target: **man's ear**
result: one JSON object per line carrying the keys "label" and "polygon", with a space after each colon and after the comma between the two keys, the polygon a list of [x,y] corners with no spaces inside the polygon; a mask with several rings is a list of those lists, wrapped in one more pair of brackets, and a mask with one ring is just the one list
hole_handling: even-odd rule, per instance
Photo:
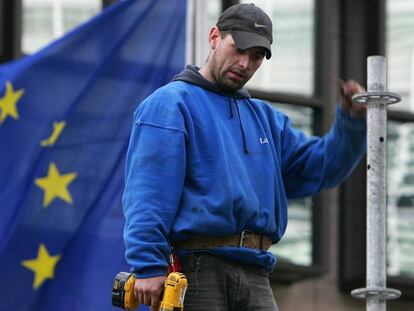
{"label": "man's ear", "polygon": [[215,49],[220,38],[220,31],[217,26],[215,26],[210,30],[209,39],[209,44],[211,48],[211,49]]}

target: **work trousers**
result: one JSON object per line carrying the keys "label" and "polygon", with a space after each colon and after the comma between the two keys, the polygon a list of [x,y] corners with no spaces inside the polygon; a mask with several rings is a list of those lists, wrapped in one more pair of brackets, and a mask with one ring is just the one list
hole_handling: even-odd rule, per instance
{"label": "work trousers", "polygon": [[274,311],[278,309],[269,281],[268,274],[260,267],[235,263],[208,253],[195,253],[180,258],[182,271],[186,275],[188,282],[188,288],[185,296],[184,305],[184,311]]}

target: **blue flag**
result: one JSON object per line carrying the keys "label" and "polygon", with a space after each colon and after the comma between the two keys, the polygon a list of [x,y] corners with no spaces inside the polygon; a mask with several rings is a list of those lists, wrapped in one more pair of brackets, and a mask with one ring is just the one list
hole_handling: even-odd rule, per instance
{"label": "blue flag", "polygon": [[132,121],[132,115],[138,103],[184,68],[186,0],[131,0],[121,1],[105,10],[99,15],[37,53],[0,66],[0,282],[0,311],[46,310],[117,310],[111,304],[111,291],[116,272],[130,270],[124,259],[123,224],[121,197],[124,185],[124,162]]}

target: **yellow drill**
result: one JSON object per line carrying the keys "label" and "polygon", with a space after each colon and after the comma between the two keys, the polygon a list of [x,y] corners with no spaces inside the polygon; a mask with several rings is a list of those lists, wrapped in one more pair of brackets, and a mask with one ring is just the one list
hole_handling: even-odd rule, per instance
{"label": "yellow drill", "polygon": [[[187,280],[184,274],[177,272],[171,272],[167,277],[164,286],[164,292],[162,300],[160,304],[159,311],[183,311],[183,304],[186,290],[188,285]],[[135,310],[138,306],[138,302],[134,295],[135,276],[133,273],[121,272],[116,275],[112,291],[112,305],[118,307],[129,310]]]}

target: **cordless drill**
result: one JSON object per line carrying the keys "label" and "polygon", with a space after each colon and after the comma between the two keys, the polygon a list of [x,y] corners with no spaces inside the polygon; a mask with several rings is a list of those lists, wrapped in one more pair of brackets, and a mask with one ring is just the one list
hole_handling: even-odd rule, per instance
{"label": "cordless drill", "polygon": [[[162,300],[160,304],[159,311],[183,311],[183,303],[187,286],[187,280],[184,274],[177,272],[170,272],[167,277],[164,286],[164,292]],[[112,305],[124,309],[132,310],[138,308],[138,302],[134,294],[135,275],[133,273],[121,272],[116,275],[112,291]]]}

